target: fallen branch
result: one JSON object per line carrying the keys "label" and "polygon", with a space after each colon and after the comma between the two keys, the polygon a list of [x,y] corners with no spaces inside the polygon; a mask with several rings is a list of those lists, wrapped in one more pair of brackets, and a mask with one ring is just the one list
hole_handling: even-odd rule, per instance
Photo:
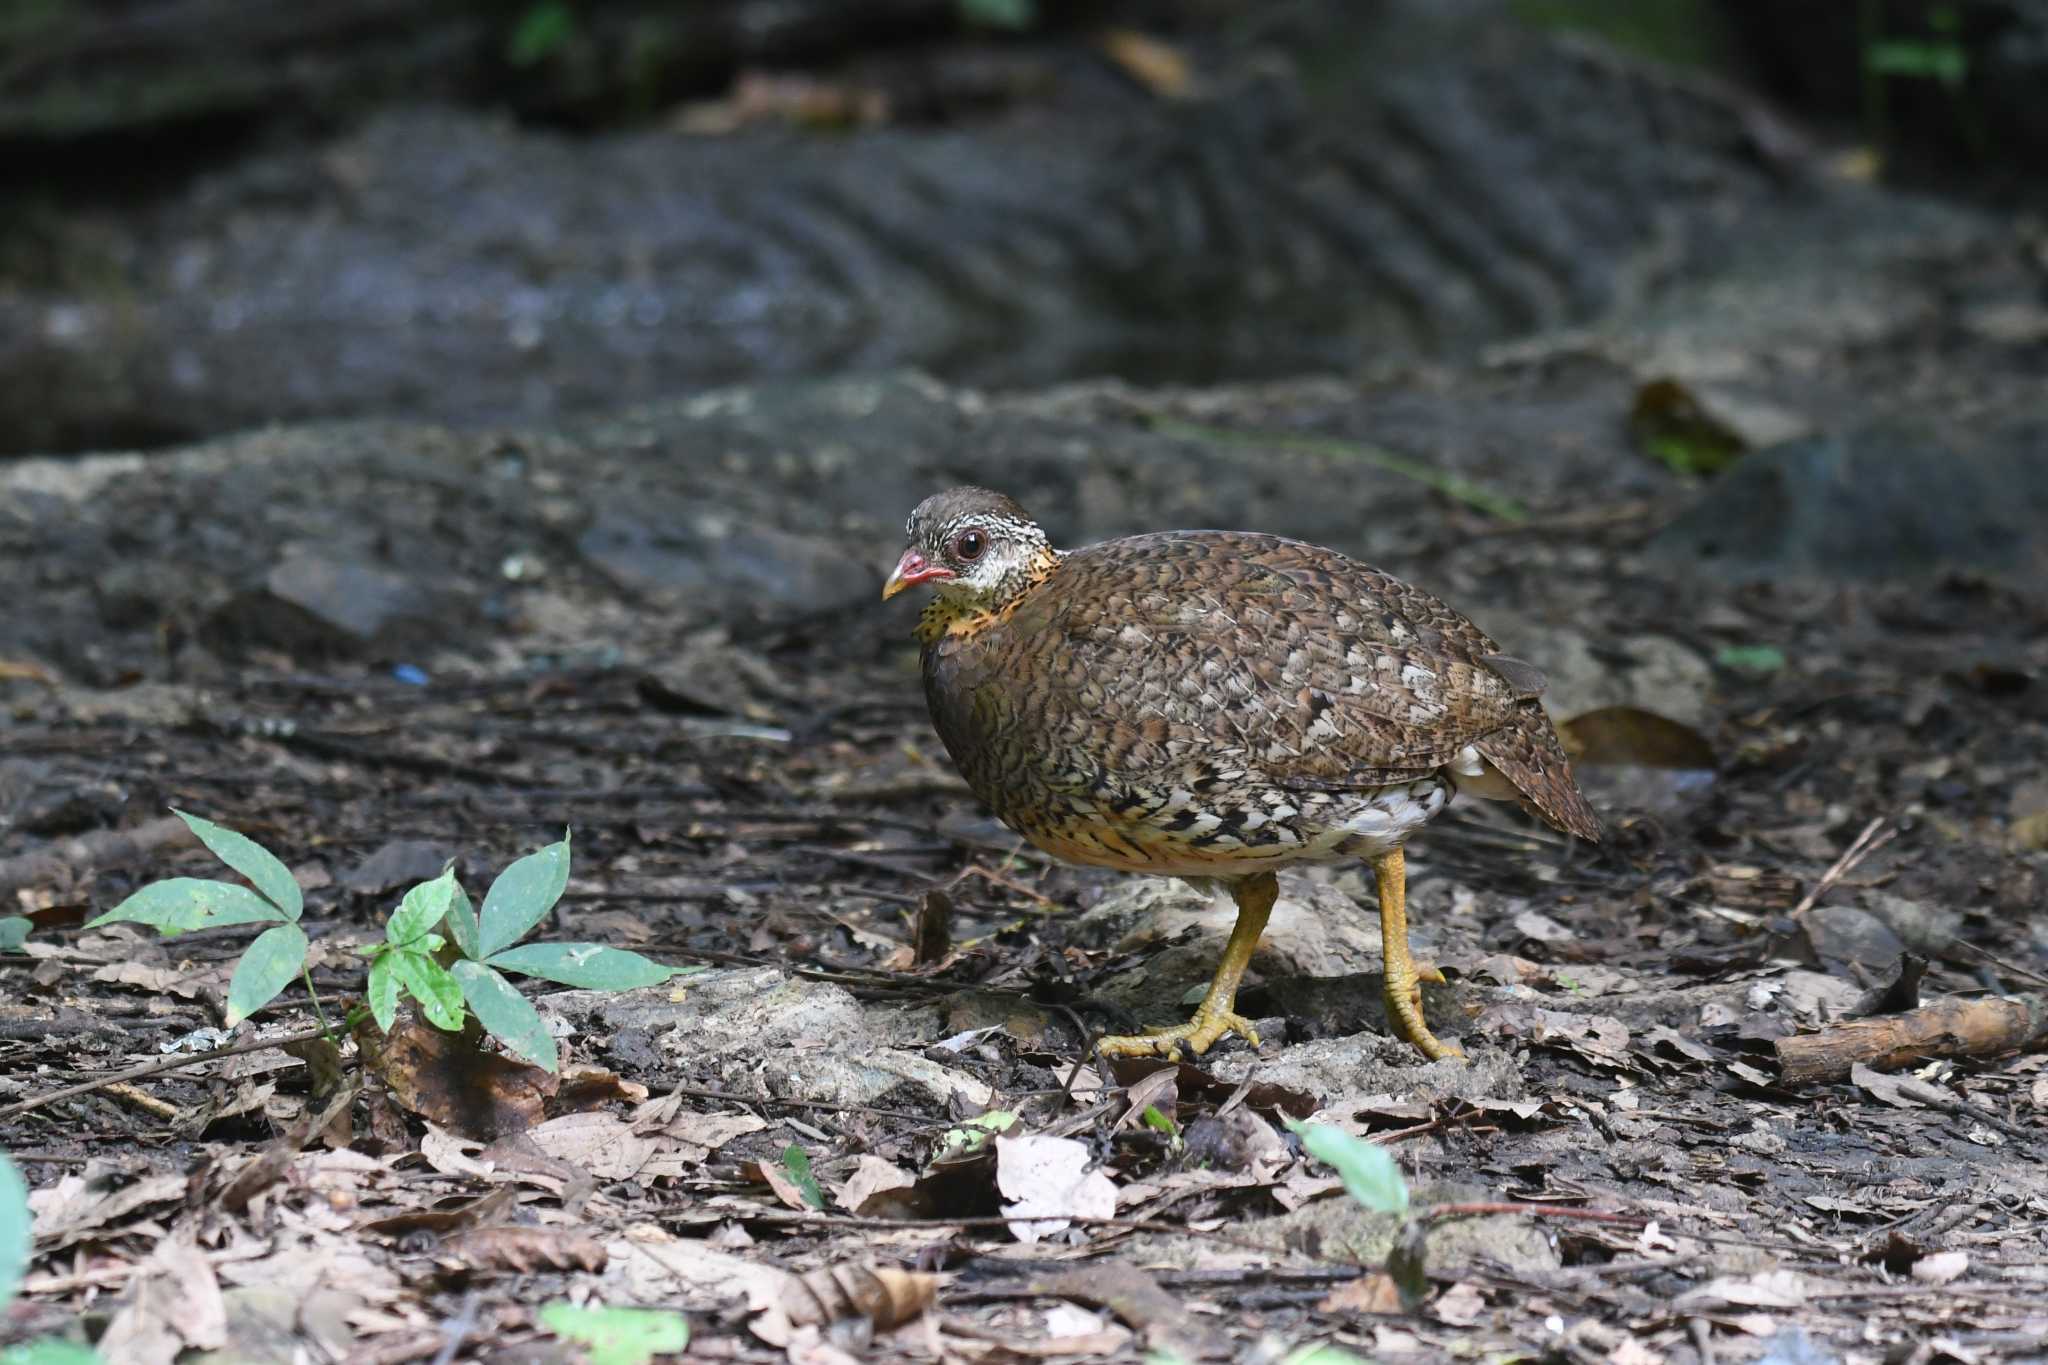
{"label": "fallen branch", "polygon": [[0,894],[21,888],[71,883],[86,869],[102,869],[135,863],[162,846],[192,839],[182,822],[174,817],[163,817],[129,829],[100,830],[54,842],[46,847],[0,860]]}
{"label": "fallen branch", "polygon": [[314,1027],[296,1033],[272,1037],[251,1038],[206,1050],[170,1055],[112,1074],[35,1096],[0,1107],[0,1120],[11,1118],[55,1102],[95,1092],[116,1085],[211,1061],[327,1036],[328,1030],[322,1027]]}
{"label": "fallen branch", "polygon": [[1857,1064],[1892,1071],[1925,1059],[1986,1055],[2008,1051],[2048,1048],[2048,1000],[2036,994],[1978,999],[1949,999],[1901,1014],[1852,1020],[1813,1033],[1778,1039],[1774,1045],[1781,1078],[1787,1085],[1846,1079]]}

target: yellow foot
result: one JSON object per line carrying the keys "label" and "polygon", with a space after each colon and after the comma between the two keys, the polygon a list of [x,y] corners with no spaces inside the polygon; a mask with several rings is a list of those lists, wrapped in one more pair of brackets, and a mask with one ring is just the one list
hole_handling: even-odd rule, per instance
{"label": "yellow foot", "polygon": [[1256,1048],[1260,1041],[1252,1022],[1233,1012],[1199,1009],[1187,1024],[1147,1032],[1141,1035],[1107,1036],[1098,1041],[1097,1052],[1104,1056],[1138,1056],[1155,1055],[1178,1061],[1181,1044],[1185,1044],[1194,1056],[1199,1056],[1227,1034],[1236,1033]]}
{"label": "yellow foot", "polygon": [[[1407,991],[1405,1001],[1390,987],[1386,993],[1385,1006],[1392,1030],[1433,1061],[1448,1058],[1464,1059],[1465,1055],[1461,1050],[1436,1038],[1424,1021],[1420,981]],[[1417,969],[1417,977],[1444,985],[1446,979],[1433,967]]]}

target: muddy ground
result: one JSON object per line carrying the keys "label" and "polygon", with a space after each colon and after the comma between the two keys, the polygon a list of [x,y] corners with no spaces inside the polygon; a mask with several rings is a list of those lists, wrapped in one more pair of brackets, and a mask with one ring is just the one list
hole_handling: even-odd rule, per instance
{"label": "muddy ground", "polygon": [[[371,425],[279,430],[158,456],[16,463],[0,541],[10,585],[0,870],[36,931],[5,969],[4,1099],[10,1106],[213,1033],[241,930],[174,940],[80,923],[154,877],[207,873],[205,852],[159,822],[172,805],[236,825],[283,855],[306,887],[321,990],[342,1001],[398,892],[452,855],[475,893],[511,858],[573,829],[574,870],[553,931],[712,970],[632,994],[541,993],[581,1081],[469,1140],[383,1097],[357,1105],[355,1141],[313,1142],[239,1215],[219,1192],[307,1107],[306,1068],[272,1049],[6,1113],[4,1140],[37,1189],[48,1233],[10,1332],[106,1323],[136,1361],[191,1343],[268,1360],[285,1340],[328,1359],[555,1359],[535,1306],[582,1296],[687,1309],[701,1354],[755,1358],[1273,1357],[1318,1341],[1383,1358],[1509,1353],[1620,1360],[2028,1359],[2042,1341],[2047,1077],[2039,1052],[1928,1060],[1907,1083],[1780,1084],[1770,1041],[1841,1018],[1910,951],[1929,959],[1925,998],[2037,989],[2048,972],[2043,900],[2048,611],[2024,536],[1997,549],[2009,567],[1838,581],[1697,555],[1728,488],[1679,477],[1634,449],[1626,418],[1642,377],[1580,344],[1471,369],[1196,394],[1095,387],[991,399],[914,378],[727,392],[546,434]],[[1056,867],[1020,845],[966,797],[925,724],[904,608],[872,601],[901,513],[923,490],[968,474],[1017,489],[1064,541],[1139,526],[1227,520],[1325,538],[1435,587],[1550,672],[1559,716],[1626,703],[1687,728],[1676,752],[1624,734],[1585,775],[1610,831],[1599,847],[1571,847],[1501,807],[1457,805],[1412,850],[1417,942],[1450,978],[1429,1009],[1472,1061],[1428,1065],[1382,1033],[1370,885],[1355,868],[1292,876],[1245,999],[1265,1044],[1227,1043],[1165,1080],[1085,1063],[1089,1034],[1175,1018],[1221,944],[1229,917],[1166,884]],[[1366,1277],[1387,1243],[1277,1122],[1292,1110],[1388,1144],[1421,1199],[1544,1204],[1556,1212],[1446,1221],[1429,1240],[1427,1302],[1407,1315]],[[988,1158],[934,1164],[948,1134],[989,1109],[1079,1142],[1115,1191],[1104,1220],[1022,1243],[999,1216],[1018,1196]],[[1758,368],[1748,401],[1826,417],[1831,398],[1867,390],[1866,426],[1913,402],[1910,383],[1865,388],[1940,329],[1912,309],[1886,344],[1839,348],[1802,372]],[[902,1325],[788,1325],[786,1270],[941,1272],[936,1301]],[[2004,419],[2038,352],[1977,340],[1969,411]],[[505,1189],[516,1203],[435,1223],[379,1223]],[[813,1210],[781,1169],[788,1147],[804,1151],[827,1202]],[[1807,444],[1750,457],[1791,490]],[[290,993],[249,1027],[284,1033],[309,1022]],[[1174,1131],[1130,1120],[1129,1083]]]}
{"label": "muddy ground", "polygon": [[[575,1360],[539,1316],[555,1300],[682,1309],[694,1357],[755,1360],[1288,1359],[1319,1345],[1374,1359],[1853,1362],[2039,1360],[2048,1331],[2048,1057],[2038,1039],[1968,1057],[1951,1040],[1840,1080],[1788,1081],[1775,1044],[1869,1011],[2048,991],[2048,242],[2037,220],[1905,196],[1819,154],[1778,195],[1701,196],[1680,256],[1635,246],[1603,260],[1635,283],[1441,363],[1401,355],[1333,377],[1185,390],[1113,383],[981,393],[906,371],[706,390],[575,419],[278,425],[175,449],[0,464],[0,888],[31,931],[0,963],[0,1139],[33,1188],[39,1245],[5,1335],[94,1337],[110,1360]],[[1229,524],[1330,543],[1437,591],[1546,673],[1608,837],[1575,847],[1504,807],[1459,802],[1409,849],[1416,945],[1447,977],[1427,1007],[1471,1060],[1429,1064],[1384,1034],[1373,891],[1362,867],[1292,874],[1241,1003],[1262,1034],[1174,1068],[1092,1062],[1093,1036],[1177,1019],[1222,947],[1230,916],[1173,884],[1059,867],[1019,843],[967,795],[926,724],[906,603],[874,600],[914,503],[969,478],[1016,494],[1064,545],[1147,528]],[[413,1022],[404,1049],[343,1050],[365,1091],[331,1111],[324,1053],[271,1045],[314,1024],[297,990],[230,1035],[221,1026],[244,927],[175,938],[85,923],[153,879],[214,874],[170,807],[234,826],[279,853],[304,886],[315,983],[330,1018],[363,991],[363,958],[405,889],[453,860],[474,896],[510,861],[572,831],[573,871],[544,937],[599,942],[703,971],[632,992],[531,991],[563,1048],[563,1073],[436,1070]],[[1316,1118],[1392,1152],[1425,1216],[1423,1297],[1407,1309],[1383,1273],[1398,1229],[1350,1201],[1285,1121]],[[178,1067],[165,1055],[249,1043]],[[998,1144],[977,1116],[1016,1116]]]}

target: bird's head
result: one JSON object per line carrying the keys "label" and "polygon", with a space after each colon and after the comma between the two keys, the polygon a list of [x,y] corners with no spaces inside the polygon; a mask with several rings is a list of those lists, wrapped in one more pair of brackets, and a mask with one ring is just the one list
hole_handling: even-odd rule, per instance
{"label": "bird's head", "polygon": [[1013,499],[985,488],[959,487],[926,498],[912,514],[906,526],[908,545],[881,590],[884,601],[912,585],[930,583],[947,606],[963,611],[993,611],[1040,578],[1057,561],[1043,531]]}

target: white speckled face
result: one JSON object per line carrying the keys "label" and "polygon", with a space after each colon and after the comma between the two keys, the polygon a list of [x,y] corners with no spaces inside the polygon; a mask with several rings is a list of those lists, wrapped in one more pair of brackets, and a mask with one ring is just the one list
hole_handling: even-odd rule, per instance
{"label": "white speckled face", "polygon": [[1050,552],[1044,532],[1009,499],[975,490],[958,490],[926,500],[912,515],[905,529],[909,544],[931,568],[942,570],[928,581],[945,598],[963,607],[984,608],[997,604],[1028,581],[1034,565]]}

